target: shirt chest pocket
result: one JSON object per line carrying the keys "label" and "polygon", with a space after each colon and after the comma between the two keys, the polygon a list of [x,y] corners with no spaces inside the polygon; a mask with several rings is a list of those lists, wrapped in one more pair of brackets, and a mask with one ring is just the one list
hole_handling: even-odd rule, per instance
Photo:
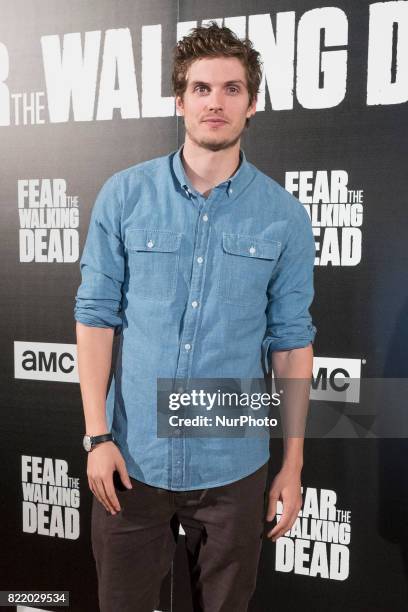
{"label": "shirt chest pocket", "polygon": [[159,300],[167,300],[175,296],[180,254],[181,233],[158,229],[129,229],[124,240],[128,255],[129,277],[129,291],[144,299]]}
{"label": "shirt chest pocket", "polygon": [[222,300],[238,304],[261,304],[266,298],[266,292],[271,275],[280,255],[281,242],[250,235],[223,233],[222,238],[222,248],[219,272],[218,295]]}

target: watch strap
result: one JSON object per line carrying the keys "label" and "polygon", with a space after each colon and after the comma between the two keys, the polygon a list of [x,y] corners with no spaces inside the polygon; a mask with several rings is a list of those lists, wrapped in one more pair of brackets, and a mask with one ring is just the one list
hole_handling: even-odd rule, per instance
{"label": "watch strap", "polygon": [[84,435],[83,440],[83,446],[84,450],[88,452],[92,451],[95,447],[101,443],[109,441],[115,442],[112,433],[108,433],[95,436],[91,436],[87,434]]}
{"label": "watch strap", "polygon": [[109,441],[113,441],[113,437],[112,433],[101,434],[103,435],[94,436],[90,436],[91,442],[92,447],[102,442]]}

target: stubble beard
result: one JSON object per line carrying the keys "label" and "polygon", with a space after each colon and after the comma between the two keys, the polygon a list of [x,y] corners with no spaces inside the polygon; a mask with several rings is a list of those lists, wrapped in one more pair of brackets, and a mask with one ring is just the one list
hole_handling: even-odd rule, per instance
{"label": "stubble beard", "polygon": [[185,130],[189,137],[194,143],[200,147],[214,152],[230,148],[234,146],[240,139],[244,131],[246,126],[245,124],[239,133],[229,139],[225,139],[219,140],[215,138],[214,139],[208,138],[197,138],[194,134],[189,128],[185,121],[184,122]]}

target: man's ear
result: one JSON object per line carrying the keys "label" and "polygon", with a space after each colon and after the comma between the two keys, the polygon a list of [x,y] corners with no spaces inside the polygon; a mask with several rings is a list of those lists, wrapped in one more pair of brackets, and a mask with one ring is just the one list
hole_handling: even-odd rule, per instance
{"label": "man's ear", "polygon": [[184,114],[184,105],[183,100],[181,96],[176,96],[175,100],[176,104],[176,114],[179,116],[183,116]]}
{"label": "man's ear", "polygon": [[251,104],[252,105],[249,105],[247,112],[247,118],[249,118],[253,116],[255,114],[256,110],[257,99],[257,95],[255,95],[255,96]]}

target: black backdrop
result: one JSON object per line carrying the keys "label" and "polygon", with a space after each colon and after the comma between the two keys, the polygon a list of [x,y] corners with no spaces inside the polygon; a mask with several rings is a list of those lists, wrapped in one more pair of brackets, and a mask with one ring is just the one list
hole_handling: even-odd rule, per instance
{"label": "black backdrop", "polygon": [[[312,207],[318,251],[329,261],[316,262],[313,315],[318,331],[315,343],[315,375],[319,380],[341,367],[356,377],[406,377],[407,306],[406,191],[408,68],[408,2],[337,1],[334,6],[316,0],[166,1],[133,0],[72,2],[3,0],[0,10],[0,101],[1,327],[3,383],[1,387],[2,543],[0,589],[70,590],[72,611],[97,611],[96,576],[90,546],[90,494],[86,476],[86,458],[81,446],[83,418],[75,360],[74,296],[80,281],[78,263],[96,194],[106,178],[118,170],[176,149],[184,140],[183,123],[175,114],[170,82],[171,48],[188,23],[217,18],[234,28],[246,28],[261,52],[268,72],[261,104],[241,144],[249,160],[288,189],[291,176],[307,178],[312,188],[314,179],[340,173],[350,190],[345,203],[359,203],[360,222],[351,233],[348,227],[318,227],[324,205],[343,206],[334,199],[315,200]],[[275,545],[264,541],[257,588],[250,609],[255,612],[274,610],[405,610],[407,606],[407,444],[405,439],[378,439],[357,428],[349,435],[306,440],[302,482],[311,510],[298,520],[302,530]],[[72,216],[66,229],[39,228],[27,194],[41,189],[44,197],[53,180],[58,178]],[[191,611],[182,535],[172,568],[163,585],[160,610]],[[114,54],[115,37],[121,29],[122,53],[110,89],[122,89],[124,106],[109,112],[109,63]],[[75,57],[75,49],[83,50],[88,32],[86,56],[89,60],[82,84],[76,68],[59,79],[64,38],[64,59]],[[279,469],[281,444],[271,442],[270,476]],[[55,486],[70,499],[47,501],[48,486]],[[344,536],[324,537],[323,524]],[[352,262],[347,261],[347,237],[352,234]],[[324,500],[330,500],[331,512],[326,512]],[[70,82],[74,89],[71,103],[69,95]],[[308,200],[293,192],[305,205]],[[58,468],[66,475],[59,481]]]}

